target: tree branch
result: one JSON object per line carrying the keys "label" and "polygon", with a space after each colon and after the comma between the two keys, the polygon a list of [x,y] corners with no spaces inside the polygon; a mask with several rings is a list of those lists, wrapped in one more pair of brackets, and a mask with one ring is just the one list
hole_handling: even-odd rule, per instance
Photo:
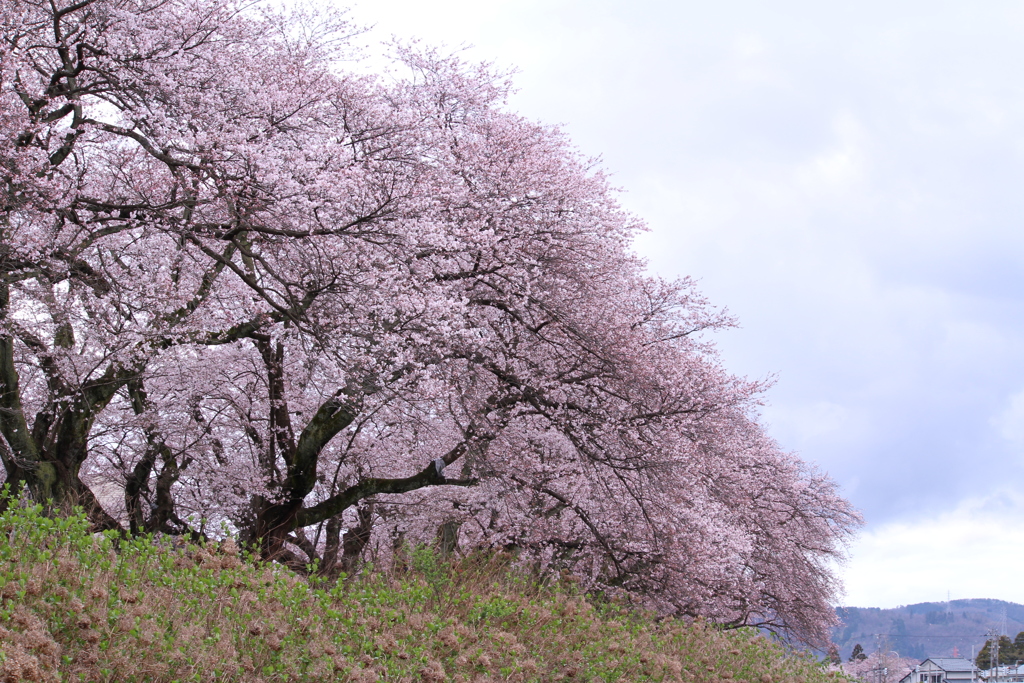
{"label": "tree branch", "polygon": [[443,485],[460,486],[474,486],[480,481],[476,478],[466,479],[446,479],[443,475],[443,468],[438,468],[435,461],[431,461],[425,468],[416,474],[405,478],[371,478],[365,479],[317,505],[299,511],[296,518],[296,526],[303,527],[319,523],[340,513],[365,498],[378,494],[392,494],[403,493],[431,486]]}

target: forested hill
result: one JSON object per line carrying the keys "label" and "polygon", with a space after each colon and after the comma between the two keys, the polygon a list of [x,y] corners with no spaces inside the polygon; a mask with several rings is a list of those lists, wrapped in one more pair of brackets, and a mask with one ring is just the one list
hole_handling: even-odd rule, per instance
{"label": "forested hill", "polygon": [[1017,632],[1024,631],[1024,605],[993,599],[966,599],[947,602],[931,602],[908,605],[890,609],[850,607],[837,608],[842,625],[834,629],[833,638],[844,660],[848,659],[855,644],[860,643],[867,653],[879,648],[879,640],[888,641],[888,648],[903,656],[923,659],[927,657],[952,656],[955,647],[960,656],[969,658],[982,647],[991,628],[1013,638]]}

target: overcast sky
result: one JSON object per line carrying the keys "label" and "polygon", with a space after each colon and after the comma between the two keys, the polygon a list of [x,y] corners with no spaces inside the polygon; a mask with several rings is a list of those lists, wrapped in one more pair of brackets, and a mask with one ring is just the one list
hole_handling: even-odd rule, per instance
{"label": "overcast sky", "polygon": [[635,245],[658,275],[693,275],[712,301],[736,314],[742,326],[717,337],[727,367],[740,375],[777,378],[763,417],[777,440],[832,475],[868,521],[845,570],[846,605],[885,607],[930,600],[989,597],[1024,603],[1024,377],[1024,2],[773,2],[453,0],[367,0],[353,7],[353,19],[374,26],[373,39],[420,37],[426,44],[470,45],[466,58],[519,69],[512,108],[531,119],[562,126],[586,155],[601,156],[628,209],[644,218],[652,229]]}

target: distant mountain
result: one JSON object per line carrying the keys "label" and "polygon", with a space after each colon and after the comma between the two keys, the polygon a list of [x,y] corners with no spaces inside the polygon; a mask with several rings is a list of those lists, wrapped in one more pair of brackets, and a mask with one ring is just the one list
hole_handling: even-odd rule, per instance
{"label": "distant mountain", "polygon": [[920,659],[931,657],[950,657],[956,652],[961,657],[970,658],[985,644],[987,632],[993,629],[1012,638],[1019,632],[1024,630],[1024,605],[993,599],[968,599],[914,604],[890,609],[847,607],[836,608],[842,624],[833,631],[833,640],[839,646],[844,662],[848,659],[855,644],[860,643],[867,654],[881,648],[898,652],[902,656]]}

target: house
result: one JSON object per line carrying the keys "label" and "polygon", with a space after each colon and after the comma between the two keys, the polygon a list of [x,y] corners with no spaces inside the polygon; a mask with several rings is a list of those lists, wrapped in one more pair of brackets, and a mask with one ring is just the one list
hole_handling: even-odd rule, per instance
{"label": "house", "polygon": [[1008,666],[1004,665],[992,669],[981,671],[978,678],[991,683],[1017,683],[1024,682],[1024,665],[1019,664],[1016,666]]}
{"label": "house", "polygon": [[930,658],[924,660],[902,679],[899,683],[960,683],[980,680],[980,672],[971,661],[963,658]]}

